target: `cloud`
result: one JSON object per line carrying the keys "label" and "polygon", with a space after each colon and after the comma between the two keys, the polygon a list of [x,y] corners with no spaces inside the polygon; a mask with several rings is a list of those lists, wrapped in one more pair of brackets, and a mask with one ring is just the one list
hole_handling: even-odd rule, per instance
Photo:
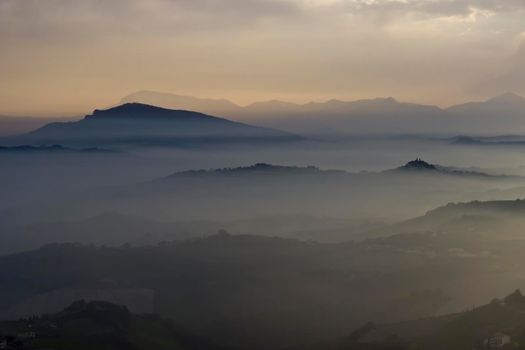
{"label": "cloud", "polygon": [[105,104],[109,104],[132,91],[145,89],[172,91],[187,94],[228,98],[243,103],[261,99],[294,99],[298,101],[329,98],[363,98],[390,95],[417,102],[447,104],[461,101],[473,94],[485,94],[482,90],[473,91],[471,87],[482,80],[497,90],[504,85],[519,86],[522,73],[523,54],[516,50],[516,38],[525,31],[525,0],[192,0],[0,0],[0,105],[9,112],[27,108],[26,95],[32,97],[32,108],[38,112],[54,101],[54,107],[70,102],[67,113],[83,112]]}
{"label": "cloud", "polygon": [[0,0],[0,38],[48,39],[95,37],[99,36],[148,33],[179,35],[186,35],[193,32],[218,32],[236,30],[251,30],[266,19],[280,20],[284,23],[290,22],[308,24],[314,18],[317,22],[337,20],[341,15],[349,15],[374,18],[384,21],[398,20],[410,17],[431,19],[449,17],[472,18],[478,15],[502,13],[525,9],[525,0],[349,0],[147,0]]}
{"label": "cloud", "polygon": [[467,17],[480,10],[498,13],[512,11],[525,8],[525,1],[519,0],[375,0],[343,0],[339,3],[344,5],[348,11],[381,14],[381,13],[408,14],[422,14],[433,17],[448,16],[458,16]]}
{"label": "cloud", "polygon": [[173,30],[179,30],[181,35],[191,31],[238,29],[252,26],[262,19],[270,17],[291,17],[301,9],[294,1],[282,0],[147,0],[36,0],[0,0],[0,37],[8,38],[12,37],[30,39],[49,37],[55,38],[82,37],[121,34],[159,33],[170,30],[172,35],[177,33]]}

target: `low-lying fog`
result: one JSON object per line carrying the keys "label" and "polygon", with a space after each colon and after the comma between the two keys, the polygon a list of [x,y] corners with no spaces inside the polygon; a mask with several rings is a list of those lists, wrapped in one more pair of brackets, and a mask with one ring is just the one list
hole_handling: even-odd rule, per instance
{"label": "low-lying fog", "polygon": [[[308,141],[276,145],[207,147],[186,149],[154,148],[77,149],[57,147],[0,151],[1,230],[0,243],[0,265],[8,267],[0,272],[0,318],[10,319],[38,313],[58,312],[76,299],[101,299],[128,306],[133,312],[153,312],[166,316],[221,344],[251,348],[279,348],[343,336],[368,321],[390,322],[460,311],[521,286],[525,280],[521,264],[525,205],[513,199],[525,196],[525,163],[520,145],[460,145],[452,138],[398,136]],[[511,200],[487,205],[444,206],[451,202],[474,201]],[[239,319],[244,329],[238,335]]]}
{"label": "low-lying fog", "polygon": [[[481,145],[456,144],[454,138],[415,136],[379,137],[306,141],[287,144],[256,146],[234,145],[185,149],[163,148],[124,148],[107,151],[81,151],[72,149],[15,151],[0,152],[1,165],[0,186],[2,193],[3,226],[26,226],[41,221],[55,222],[85,219],[111,212],[166,222],[204,220],[223,221],[250,220],[261,218],[304,215],[347,220],[377,220],[398,221],[422,215],[427,211],[450,202],[498,199],[514,199],[524,192],[525,181],[519,175],[525,174],[521,146]],[[319,168],[318,174],[312,177],[303,172],[285,177],[277,174],[260,177],[244,174],[224,174],[195,180],[191,174],[181,179],[168,177],[173,174],[189,170],[247,167],[259,163],[296,167],[314,166]],[[457,169],[466,174],[436,174],[424,172],[399,173],[389,172],[416,158],[421,158],[429,163]],[[324,170],[340,170],[348,173],[328,172]],[[331,225],[326,229],[337,229]]]}

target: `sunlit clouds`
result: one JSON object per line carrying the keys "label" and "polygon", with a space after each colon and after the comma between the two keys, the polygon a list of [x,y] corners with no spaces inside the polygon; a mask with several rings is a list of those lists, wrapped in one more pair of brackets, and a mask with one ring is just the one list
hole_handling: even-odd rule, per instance
{"label": "sunlit clouds", "polygon": [[332,98],[352,99],[382,96],[393,96],[408,101],[446,105],[470,99],[479,99],[510,90],[525,94],[524,72],[520,64],[523,56],[525,0],[450,0],[446,1],[414,0],[385,1],[361,0],[126,0],[47,0],[0,0],[0,114],[20,114],[47,115],[81,114],[95,108],[111,104],[130,92],[147,89],[230,99],[241,104],[263,99],[279,99],[297,101],[320,100]]}

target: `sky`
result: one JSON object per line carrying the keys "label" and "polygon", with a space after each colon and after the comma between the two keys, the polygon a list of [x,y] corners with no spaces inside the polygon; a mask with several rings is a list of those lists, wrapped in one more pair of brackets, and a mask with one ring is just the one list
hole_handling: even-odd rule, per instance
{"label": "sky", "polygon": [[114,104],[124,96],[137,90],[150,90],[213,98],[226,98],[240,104],[272,99],[300,102],[328,100],[334,98],[349,100],[391,96],[404,101],[446,106],[465,101],[483,99],[505,92],[525,93],[525,0],[156,0],[0,0],[0,115],[62,116],[79,115]]}

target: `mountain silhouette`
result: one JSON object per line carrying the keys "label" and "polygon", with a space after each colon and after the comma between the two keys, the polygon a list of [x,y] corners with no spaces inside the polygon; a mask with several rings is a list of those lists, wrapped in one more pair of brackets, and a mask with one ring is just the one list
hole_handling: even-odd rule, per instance
{"label": "mountain silhouette", "polygon": [[91,114],[76,122],[52,123],[25,135],[11,139],[11,143],[15,142],[29,144],[88,145],[92,147],[103,145],[122,144],[148,146],[176,146],[199,145],[234,142],[283,141],[298,140],[296,136],[283,132],[253,126],[196,112],[181,110],[174,110],[138,103],[129,103],[104,110],[96,110]]}
{"label": "mountain silhouette", "polygon": [[144,91],[137,91],[122,98],[120,102],[122,104],[133,103],[141,103],[179,110],[188,110],[197,111],[214,115],[219,115],[230,116],[242,108],[232,102],[225,99],[209,99],[189,96],[142,90]]}
{"label": "mountain silhouette", "polygon": [[242,107],[226,100],[202,99],[149,91],[135,93],[125,97],[122,101],[144,102],[166,107],[186,108],[188,105],[191,109],[218,115],[225,115],[237,121],[249,120],[263,126],[270,127],[297,133],[314,134],[332,134],[341,135],[379,133],[383,134],[430,133],[456,134],[463,133],[505,134],[511,132],[525,132],[523,120],[525,120],[525,98],[513,93],[505,93],[482,102],[469,102],[445,108],[429,105],[402,102],[390,97],[346,101],[334,99],[323,102],[312,102],[301,104],[277,100],[257,102]]}

